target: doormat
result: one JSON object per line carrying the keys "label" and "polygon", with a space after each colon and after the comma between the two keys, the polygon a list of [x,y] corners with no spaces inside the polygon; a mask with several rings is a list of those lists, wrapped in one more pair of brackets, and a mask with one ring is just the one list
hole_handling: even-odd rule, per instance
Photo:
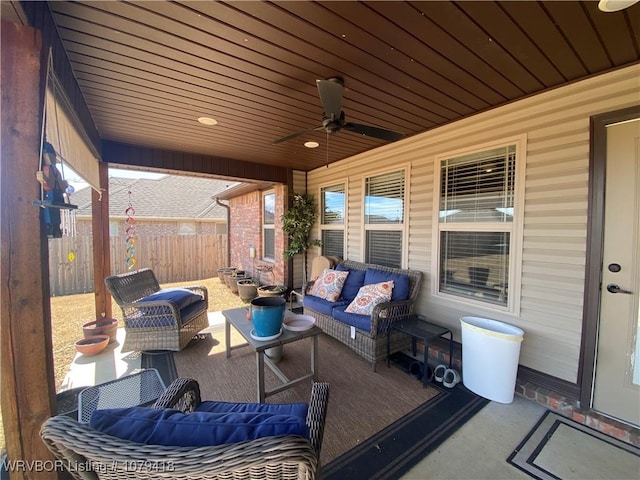
{"label": "doormat", "polygon": [[520,444],[508,458],[508,462],[536,479],[545,480],[579,480],[588,479],[592,480],[631,479],[638,479],[640,470],[640,449],[632,445],[608,436],[596,430],[550,411],[547,411]]}
{"label": "doormat", "polygon": [[467,421],[490,402],[486,399],[478,396],[459,384],[452,389],[447,389],[435,384],[430,384],[429,388],[436,388],[442,392],[438,395],[419,406],[411,412],[342,455],[322,468],[322,480],[351,480],[398,479],[437,447]]}

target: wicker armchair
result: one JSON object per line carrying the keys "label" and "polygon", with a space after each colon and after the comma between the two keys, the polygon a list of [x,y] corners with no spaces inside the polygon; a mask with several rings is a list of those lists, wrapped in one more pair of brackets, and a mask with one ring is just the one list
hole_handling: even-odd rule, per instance
{"label": "wicker armchair", "polygon": [[195,335],[208,326],[208,292],[205,286],[195,286],[181,287],[203,296],[202,300],[182,308],[170,301],[162,300],[140,302],[144,298],[162,290],[152,270],[148,268],[122,274],[110,276],[105,279],[105,285],[122,311],[126,334],[123,351],[165,350],[178,351],[184,348]]}
{"label": "wicker armchair", "polygon": [[[273,436],[245,442],[207,447],[176,447],[138,444],[103,434],[67,416],[60,415],[47,420],[41,430],[41,437],[47,446],[75,479],[134,479],[157,478],[186,479],[314,479],[319,471],[319,456],[322,443],[329,392],[329,385],[325,383],[313,383],[306,424],[309,428],[310,440],[292,435]],[[173,382],[164,394],[156,402],[152,408],[176,408],[186,413],[194,410],[200,403],[199,386],[194,379],[180,378]]]}

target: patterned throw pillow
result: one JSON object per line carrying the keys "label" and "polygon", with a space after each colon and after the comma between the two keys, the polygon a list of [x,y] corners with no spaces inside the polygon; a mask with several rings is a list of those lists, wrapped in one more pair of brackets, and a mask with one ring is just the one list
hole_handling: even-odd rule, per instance
{"label": "patterned throw pillow", "polygon": [[363,315],[371,315],[374,307],[381,303],[390,301],[394,284],[393,281],[380,282],[382,283],[363,285],[360,289],[356,297],[345,310],[345,312]]}
{"label": "patterned throw pillow", "polygon": [[343,272],[330,269],[325,269],[323,272],[314,283],[310,292],[311,295],[324,299],[330,302],[336,302],[340,297],[341,292],[349,272]]}

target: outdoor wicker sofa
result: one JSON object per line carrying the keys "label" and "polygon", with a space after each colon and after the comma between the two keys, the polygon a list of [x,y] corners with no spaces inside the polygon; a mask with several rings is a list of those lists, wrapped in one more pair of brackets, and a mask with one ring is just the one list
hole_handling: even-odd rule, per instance
{"label": "outdoor wicker sofa", "polygon": [[[346,284],[338,301],[332,302],[308,296],[313,286],[311,281],[305,288],[306,294],[303,301],[304,313],[315,318],[318,326],[327,334],[337,339],[371,363],[374,372],[378,361],[386,358],[387,335],[390,331],[391,354],[410,346],[410,338],[402,333],[390,330],[393,323],[412,314],[414,304],[420,289],[422,273],[416,270],[402,269],[347,260],[342,260],[333,269],[353,271],[352,280],[358,277],[358,282],[352,281],[349,289]],[[368,272],[378,281],[388,275],[390,279],[396,278],[396,288],[400,288],[398,280],[404,281],[402,298],[378,304],[374,307],[370,316],[345,314],[345,309],[355,297],[359,286],[363,286]],[[349,276],[346,282],[350,282]]]}
{"label": "outdoor wicker sofa", "polygon": [[138,351],[161,350],[179,351],[185,347],[195,335],[208,326],[208,292],[205,286],[189,286],[178,288],[161,288],[155,274],[151,269],[147,268],[111,276],[105,279],[106,287],[122,311],[126,335],[122,351]]}
{"label": "outdoor wicker sofa", "polygon": [[[160,478],[183,479],[258,479],[262,480],[291,479],[315,479],[318,472],[330,386],[326,383],[315,382],[312,387],[306,420],[309,432],[309,438],[293,435],[270,436],[233,444],[197,447],[178,447],[135,443],[102,433],[67,416],[61,415],[49,419],[42,425],[41,438],[62,465],[70,468],[70,474],[77,479],[123,479]],[[185,413],[197,411],[199,406],[211,402],[201,402],[198,383],[193,379],[177,378],[151,408],[158,409],[178,409]]]}

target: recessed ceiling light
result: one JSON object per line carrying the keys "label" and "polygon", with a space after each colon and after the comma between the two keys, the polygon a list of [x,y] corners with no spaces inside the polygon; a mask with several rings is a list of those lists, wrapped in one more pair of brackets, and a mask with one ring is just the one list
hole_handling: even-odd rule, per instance
{"label": "recessed ceiling light", "polygon": [[308,141],[304,143],[304,146],[311,149],[316,148],[319,146],[319,143],[314,141]]}
{"label": "recessed ceiling light", "polygon": [[598,7],[601,11],[606,12],[614,12],[622,10],[627,8],[638,2],[640,0],[600,0]]}
{"label": "recessed ceiling light", "polygon": [[209,117],[200,117],[196,120],[198,120],[198,122],[204,125],[208,125],[210,126],[215,125],[218,123],[217,120],[214,119]]}

